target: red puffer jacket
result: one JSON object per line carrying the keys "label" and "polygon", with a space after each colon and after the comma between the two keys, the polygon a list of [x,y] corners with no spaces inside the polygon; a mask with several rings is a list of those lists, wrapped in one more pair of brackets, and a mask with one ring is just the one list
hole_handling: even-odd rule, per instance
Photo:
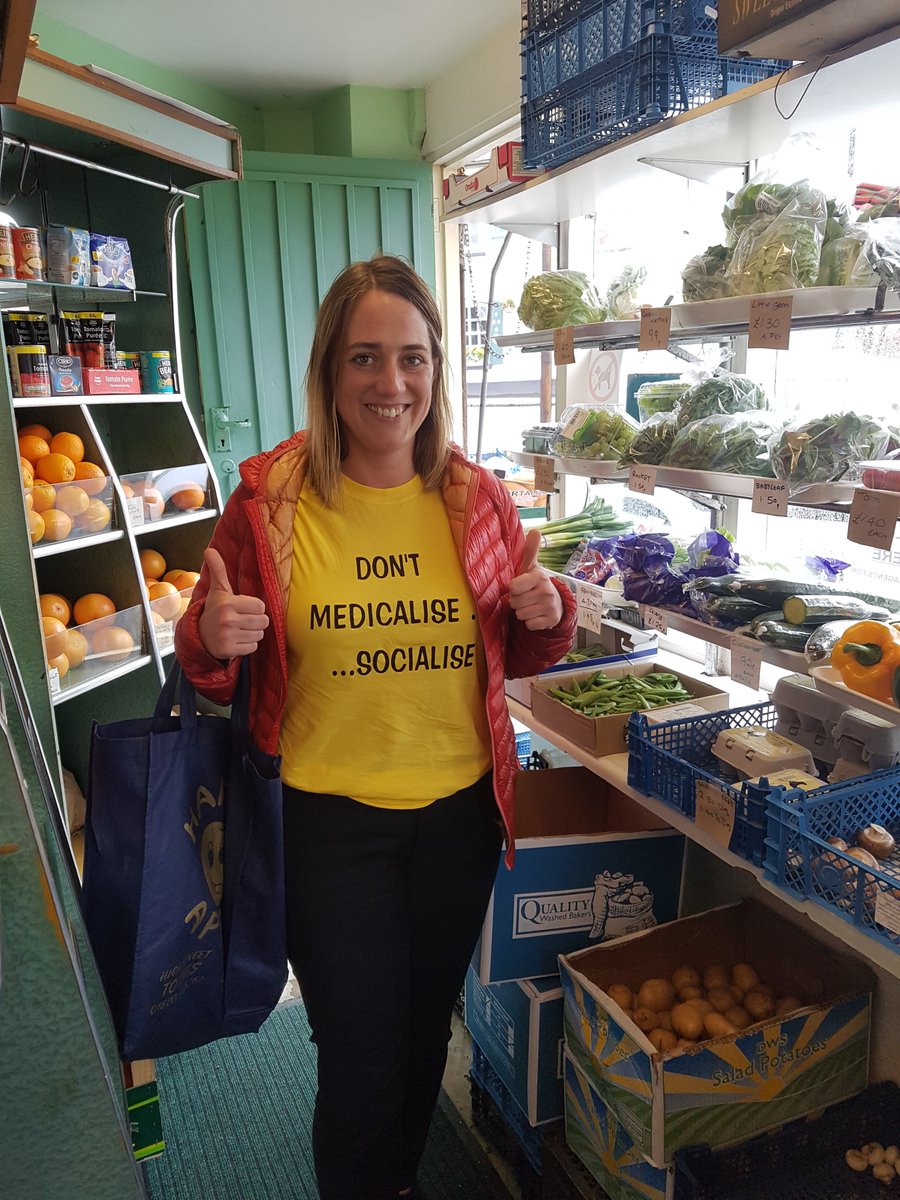
{"label": "red puffer jacket", "polygon": [[[497,478],[454,451],[444,476],[442,492],[452,530],[475,601],[488,671],[486,706],[492,742],[495,796],[507,831],[507,864],[512,865],[515,830],[514,814],[515,738],[505,699],[504,679],[531,675],[561,659],[572,643],[576,622],[574,597],[566,585],[556,584],[564,604],[564,617],[553,630],[530,631],[511,614],[507,588],[521,561],[525,541],[520,522],[508,493]],[[209,544],[222,554],[234,592],[263,598],[271,623],[251,661],[250,715],[252,735],[263,750],[276,754],[287,691],[287,667],[285,622],[292,561],[292,533],[295,510],[305,471],[302,431],[272,450],[241,464],[242,481],[226,505]],[[240,668],[238,658],[225,664],[209,655],[201,643],[198,626],[210,582],[205,565],[187,611],[176,629],[176,652],[189,678],[203,695],[220,704],[229,704]]]}

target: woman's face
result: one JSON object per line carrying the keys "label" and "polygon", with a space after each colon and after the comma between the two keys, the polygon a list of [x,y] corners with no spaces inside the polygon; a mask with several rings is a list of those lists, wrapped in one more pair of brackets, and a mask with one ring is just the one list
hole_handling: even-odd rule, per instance
{"label": "woman's face", "polygon": [[347,451],[342,465],[344,472],[356,481],[376,486],[398,486],[413,476],[413,453],[416,433],[428,414],[431,404],[434,364],[427,325],[418,308],[398,295],[382,291],[369,291],[355,303],[347,323],[337,379],[335,401]]}

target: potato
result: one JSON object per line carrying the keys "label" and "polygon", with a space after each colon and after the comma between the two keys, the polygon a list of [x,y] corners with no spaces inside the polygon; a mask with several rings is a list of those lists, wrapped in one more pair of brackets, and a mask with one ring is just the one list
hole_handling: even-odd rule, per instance
{"label": "potato", "polygon": [[639,1006],[632,1011],[631,1018],[641,1031],[648,1034],[657,1026],[657,1015],[655,1011],[647,1008]]}
{"label": "potato", "polygon": [[708,991],[713,988],[718,987],[727,987],[731,982],[729,973],[724,966],[717,964],[706,967],[703,973],[702,980],[704,988]]}
{"label": "potato", "polygon": [[673,1032],[660,1028],[651,1031],[648,1035],[650,1041],[658,1052],[665,1053],[675,1049],[677,1045],[677,1037]]}
{"label": "potato", "polygon": [[709,1012],[714,1011],[712,1004],[706,998],[692,998],[685,1002],[685,1003],[695,1008],[702,1016]]}
{"label": "potato", "polygon": [[688,986],[699,986],[701,982],[701,976],[699,971],[695,967],[686,964],[676,968],[672,975],[672,983],[676,992],[680,993],[682,989]]}
{"label": "potato", "polygon": [[757,988],[747,992],[743,999],[743,1006],[754,1022],[771,1018],[775,1012],[775,1005],[771,995]]}
{"label": "potato", "polygon": [[746,1010],[741,1005],[737,1005],[725,1011],[724,1015],[727,1020],[739,1030],[743,1030],[753,1023],[752,1019]]}
{"label": "potato", "polygon": [[701,985],[686,985],[678,990],[678,999],[683,1002],[695,998],[704,998],[704,991]]}
{"label": "potato", "polygon": [[719,1037],[733,1034],[738,1032],[737,1028],[721,1014],[717,1012],[709,1012],[703,1018],[705,1030],[709,1037]]}
{"label": "potato", "polygon": [[670,1011],[664,1009],[664,1011],[657,1013],[657,1028],[672,1031],[671,1015]]}
{"label": "potato", "polygon": [[675,1006],[671,1012],[671,1020],[674,1032],[682,1037],[694,1041],[702,1036],[704,1031],[703,1014],[691,1003],[682,1003]]}
{"label": "potato", "polygon": [[706,998],[716,1012],[723,1013],[735,1005],[736,999],[730,987],[716,987],[709,990]]}
{"label": "potato", "polygon": [[669,980],[658,978],[647,980],[641,984],[637,994],[636,1003],[638,1007],[645,1007],[657,1012],[671,1009],[676,1000],[675,990]]}
{"label": "potato", "polygon": [[760,980],[757,971],[750,965],[746,963],[738,963],[732,968],[731,977],[731,982],[740,989],[742,993],[752,990],[759,984]]}
{"label": "potato", "polygon": [[631,1010],[634,1004],[634,996],[631,988],[623,984],[616,983],[612,985],[607,989],[607,993],[614,1002],[627,1012]]}
{"label": "potato", "polygon": [[797,1010],[803,1006],[803,1001],[798,995],[787,995],[778,1000],[775,1006],[774,1016],[782,1016]]}

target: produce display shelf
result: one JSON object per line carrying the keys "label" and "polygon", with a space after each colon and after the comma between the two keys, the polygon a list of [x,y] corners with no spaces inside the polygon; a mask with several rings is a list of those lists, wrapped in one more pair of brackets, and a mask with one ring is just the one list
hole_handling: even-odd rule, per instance
{"label": "produce display shelf", "polygon": [[[748,874],[760,888],[840,941],[895,978],[900,980],[900,954],[843,920],[837,913],[793,896],[765,877],[763,870],[731,851],[674,808],[639,791],[628,784],[628,753],[622,753],[598,758],[535,718],[531,710],[514,699],[507,697],[508,710],[512,716],[615,788],[634,800],[661,821],[676,829],[705,850],[731,867]],[[722,680],[723,690],[735,690],[731,681]]]}
{"label": "produce display shelf", "polygon": [[10,279],[0,279],[0,307],[32,307],[46,301],[47,297],[55,295],[63,303],[63,307],[85,304],[95,308],[102,308],[111,303],[133,303],[140,299],[151,297],[166,298],[168,293],[154,291],[132,290],[117,288],[104,288],[55,283],[47,281],[30,281]]}
{"label": "produce display shelf", "polygon": [[44,544],[37,544],[32,547],[33,555],[35,559],[54,556],[60,554],[84,548],[100,545],[123,538],[126,534],[120,528],[101,533]]}
{"label": "produce display shelf", "polygon": [[192,511],[163,517],[157,520],[149,521],[133,526],[133,533],[137,537],[149,532],[154,532],[199,521],[218,517],[216,510],[211,508],[203,508]]}
{"label": "produce display shelf", "polygon": [[[610,461],[570,458],[550,456],[554,458],[555,468],[558,473],[613,481],[625,481],[628,477],[628,469],[619,467],[616,462]],[[505,453],[507,457],[516,463],[533,469],[535,454],[527,452],[512,451]]]}
{"label": "produce display shelf", "polygon": [[114,404],[181,403],[184,397],[178,393],[151,393],[149,394],[119,395],[110,394],[94,395],[80,395],[20,398],[13,399],[13,408],[18,409],[51,408],[87,404]]}
{"label": "produce display shelf", "polygon": [[154,661],[148,653],[129,660],[116,667],[104,669],[102,673],[95,676],[86,678],[78,683],[61,690],[51,695],[52,702],[55,707],[69,700],[93,690],[116,679],[120,678]]}

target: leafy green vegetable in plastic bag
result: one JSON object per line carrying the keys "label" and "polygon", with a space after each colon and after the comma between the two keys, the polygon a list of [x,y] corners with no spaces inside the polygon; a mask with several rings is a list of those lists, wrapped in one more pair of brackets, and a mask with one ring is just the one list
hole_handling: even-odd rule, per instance
{"label": "leafy green vegetable in plastic bag", "polygon": [[[861,237],[850,234],[825,243],[822,249],[817,286],[842,286],[849,285],[862,248]],[[877,282],[876,276],[873,282]]]}
{"label": "leafy green vegetable in plastic bag", "polygon": [[890,438],[889,431],[881,422],[872,417],[849,412],[829,415],[787,428],[770,442],[770,459],[776,476],[787,479],[795,484],[810,484],[841,480],[860,460],[881,458]]}
{"label": "leafy green vegetable in plastic bag", "polygon": [[691,387],[682,399],[676,413],[679,426],[711,416],[769,409],[769,402],[764,391],[755,381],[744,375],[726,372],[702,380]]}
{"label": "leafy green vegetable in plastic bag", "polygon": [[892,199],[878,204],[868,205],[860,211],[857,218],[857,222],[867,222],[884,218],[900,216],[900,199]]}
{"label": "leafy green vegetable in plastic bag", "polygon": [[826,222],[824,232],[824,240],[826,244],[835,239],[842,237],[852,223],[849,209],[847,205],[832,198],[828,198],[826,204]]}
{"label": "leafy green vegetable in plastic bag", "polygon": [[743,230],[737,241],[727,273],[728,281],[735,295],[757,294],[813,286],[818,278],[822,238],[822,223],[792,211],[787,211],[778,217],[753,223]]}
{"label": "leafy green vegetable in plastic bag", "polygon": [[682,272],[682,293],[685,303],[720,298],[730,293],[726,281],[725,275],[732,256],[732,249],[720,244],[710,246],[702,253],[691,258]]}
{"label": "leafy green vegetable in plastic bag", "polygon": [[558,431],[551,439],[551,450],[561,457],[586,458],[604,460],[617,460],[630,444],[638,428],[637,424],[625,414],[608,409],[576,405],[568,407],[562,415]]}
{"label": "leafy green vegetable in plastic bag", "polygon": [[684,468],[769,477],[773,474],[768,452],[768,442],[774,431],[773,421],[766,415],[754,412],[712,416],[694,421],[680,428],[665,461],[667,465]]}
{"label": "leafy green vegetable in plastic bag", "polygon": [[811,186],[808,180],[800,180],[791,183],[763,182],[751,182],[740,189],[725,206],[722,215],[733,246],[744,231],[761,219],[770,220],[789,210],[797,214],[823,223],[827,217],[827,206],[824,192]]}
{"label": "leafy green vegetable in plastic bag", "polygon": [[593,284],[583,272],[566,269],[537,274],[526,281],[518,308],[518,315],[524,324],[534,330],[540,330],[607,320],[607,309]]}
{"label": "leafy green vegetable in plastic bag", "polygon": [[675,413],[660,412],[650,418],[643,424],[635,435],[630,445],[619,459],[619,465],[624,467],[633,464],[645,464],[656,465],[664,462],[678,431],[678,425]]}
{"label": "leafy green vegetable in plastic bag", "polygon": [[623,320],[633,316],[639,310],[640,304],[639,291],[646,279],[646,268],[626,267],[611,283],[607,291],[606,300],[609,318],[616,320]]}
{"label": "leafy green vegetable in plastic bag", "polygon": [[883,282],[890,288],[900,288],[900,217],[885,217],[867,222],[858,232],[863,239],[860,253],[854,265],[849,281],[855,286],[873,286]]}

